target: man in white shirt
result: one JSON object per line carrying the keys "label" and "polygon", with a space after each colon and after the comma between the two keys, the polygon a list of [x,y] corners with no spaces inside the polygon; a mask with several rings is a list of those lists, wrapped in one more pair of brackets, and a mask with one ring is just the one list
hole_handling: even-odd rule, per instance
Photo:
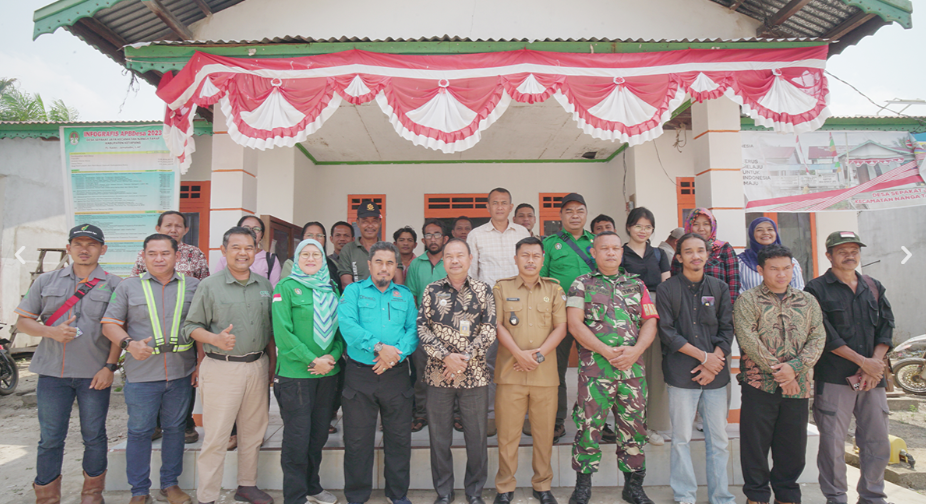
{"label": "man in white shirt", "polygon": [[[513,208],[511,193],[505,188],[496,188],[488,193],[488,204],[491,218],[490,222],[473,229],[466,238],[471,250],[472,260],[468,275],[484,282],[491,288],[500,279],[518,275],[518,269],[514,259],[517,242],[530,236],[530,232],[523,226],[513,222],[508,218]],[[494,419],[495,383],[489,383],[489,420],[487,429],[489,437],[495,435],[496,431]],[[490,376],[494,375],[495,363],[499,343],[495,342],[487,351],[486,358]]]}

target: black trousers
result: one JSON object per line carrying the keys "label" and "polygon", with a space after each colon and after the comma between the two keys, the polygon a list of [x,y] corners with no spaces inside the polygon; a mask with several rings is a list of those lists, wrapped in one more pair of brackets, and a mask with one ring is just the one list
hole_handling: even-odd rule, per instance
{"label": "black trousers", "polygon": [[[742,400],[740,424],[741,463],[744,480],[743,492],[749,500],[760,502],[770,502],[772,491],[779,502],[801,503],[801,491],[797,481],[805,466],[809,404],[809,399],[783,398],[779,387],[775,394],[767,393],[745,383],[742,387]],[[772,453],[773,467],[769,471],[768,456],[770,448]]]}
{"label": "black trousers", "polygon": [[331,412],[331,416],[329,423],[335,421],[338,411],[341,407],[341,399],[344,387],[346,366],[346,358],[342,357],[338,362],[340,369],[336,376],[337,380],[337,387],[333,406]]}
{"label": "black trousers", "polygon": [[348,502],[363,503],[369,499],[372,489],[375,435],[378,415],[382,416],[385,472],[385,496],[392,501],[406,496],[410,482],[411,428],[414,391],[411,381],[408,359],[379,375],[374,374],[372,367],[347,359],[344,389],[342,394],[343,424],[345,496]]}
{"label": "black trousers", "polygon": [[464,488],[466,496],[480,496],[486,483],[488,462],[487,451],[487,426],[488,386],[467,389],[427,386],[427,411],[428,417],[432,479],[435,490],[440,497],[448,496],[454,489],[453,461],[451,449],[453,434],[453,403],[459,401],[467,458],[464,480]]}
{"label": "black trousers", "polygon": [[328,427],[337,384],[337,376],[317,378],[288,378],[279,376],[274,379],[273,391],[280,408],[283,425],[283,438],[281,452],[281,463],[283,474],[283,484],[284,504],[305,504],[307,496],[320,494],[323,490],[319,477],[319,470],[322,459],[322,451],[328,439]]}
{"label": "black trousers", "polygon": [[556,348],[557,364],[557,369],[559,377],[558,404],[556,418],[556,425],[563,425],[567,416],[571,410],[567,404],[567,395],[566,372],[568,367],[569,357],[572,349],[575,344],[574,338],[568,331],[566,335]]}

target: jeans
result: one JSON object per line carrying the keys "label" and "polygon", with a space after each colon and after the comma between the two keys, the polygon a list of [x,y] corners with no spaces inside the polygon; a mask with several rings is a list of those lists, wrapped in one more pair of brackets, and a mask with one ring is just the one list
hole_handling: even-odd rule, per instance
{"label": "jeans", "polygon": [[161,490],[176,485],[183,468],[184,434],[192,386],[189,376],[168,381],[142,382],[128,382],[123,390],[128,412],[128,435],[126,449],[126,472],[133,496],[149,495],[150,483],[151,438],[159,414],[162,428],[160,483]]}
{"label": "jeans", "polygon": [[668,389],[670,418],[672,427],[672,442],[670,468],[670,482],[676,502],[696,502],[697,483],[690,451],[690,444],[695,414],[700,413],[704,428],[708,493],[710,504],[733,504],[735,500],[728,488],[728,437],[726,432],[727,406],[727,395],[726,388],[712,389],[689,389],[674,387],[669,384]]}
{"label": "jeans", "polygon": [[317,495],[323,491],[319,476],[319,470],[322,459],[322,450],[328,439],[328,428],[338,380],[338,375],[318,378],[288,378],[279,376],[274,379],[273,391],[279,405],[283,424],[283,442],[281,452],[281,465],[283,473],[283,484],[284,504],[305,504],[307,495]]}
{"label": "jeans", "polygon": [[65,441],[67,435],[72,408],[75,398],[78,403],[81,433],[84,445],[84,450],[82,462],[83,470],[91,477],[100,476],[107,468],[107,457],[108,441],[105,424],[110,398],[110,388],[95,390],[89,388],[92,378],[61,378],[39,375],[36,390],[40,431],[40,440],[38,444],[35,485],[46,485],[55,480],[61,473]]}

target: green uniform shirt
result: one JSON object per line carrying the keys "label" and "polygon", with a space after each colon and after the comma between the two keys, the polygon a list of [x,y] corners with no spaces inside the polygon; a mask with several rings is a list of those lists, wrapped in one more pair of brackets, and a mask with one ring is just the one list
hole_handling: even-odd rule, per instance
{"label": "green uniform shirt", "polygon": [[261,275],[251,272],[246,285],[236,280],[227,268],[224,269],[200,282],[184,324],[184,335],[190,337],[194,329],[201,328],[216,334],[233,325],[231,332],[236,338],[235,345],[231,351],[224,351],[210,344],[204,344],[204,352],[240,356],[265,350],[272,334],[271,309],[271,299],[273,288],[269,280]]}
{"label": "green uniform shirt", "polygon": [[314,337],[314,303],[313,290],[291,278],[285,278],[278,283],[274,291],[272,306],[273,331],[275,344],[277,348],[277,361],[276,374],[288,378],[318,378],[335,375],[339,372],[340,366],[336,365],[327,375],[316,375],[309,372],[308,365],[318,357],[329,354],[338,362],[344,350],[344,342],[339,332],[334,336],[326,347],[321,347]]}
{"label": "green uniform shirt", "polygon": [[416,306],[420,305],[420,300],[421,296],[428,284],[446,277],[446,272],[441,258],[436,265],[432,265],[431,261],[427,254],[422,254],[411,261],[408,271],[406,274],[405,284],[412,292],[415,298]]}
{"label": "green uniform shirt", "polygon": [[564,239],[564,234],[567,240],[577,243],[578,247],[591,258],[590,248],[596,235],[584,230],[583,235],[577,240],[568,232],[564,231],[545,238],[543,242],[544,255],[544,262],[539,275],[545,277],[551,277],[559,281],[560,285],[567,289],[571,286],[578,276],[592,272],[588,265]]}
{"label": "green uniform shirt", "polygon": [[369,255],[368,251],[361,243],[359,240],[345,244],[342,249],[338,261],[338,276],[345,275],[351,275],[354,282],[359,282],[368,278],[370,274],[368,265]]}

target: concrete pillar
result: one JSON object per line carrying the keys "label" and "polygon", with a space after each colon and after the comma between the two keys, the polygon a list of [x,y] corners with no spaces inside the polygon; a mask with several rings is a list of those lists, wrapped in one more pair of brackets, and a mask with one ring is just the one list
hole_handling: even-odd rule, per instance
{"label": "concrete pillar", "polygon": [[294,220],[294,209],[296,185],[295,174],[295,155],[304,156],[294,148],[279,147],[256,152],[257,156],[258,171],[261,175],[257,185],[257,206],[261,214],[268,214],[296,225],[305,224]]}
{"label": "concrete pillar", "polygon": [[729,242],[739,252],[747,245],[746,238],[740,131],[740,109],[738,105],[725,97],[692,105],[692,125],[696,198],[696,206],[710,209],[718,221],[718,239]]}
{"label": "concrete pillar", "polygon": [[211,266],[221,257],[220,249],[224,232],[234,226],[242,216],[257,214],[257,151],[239,145],[232,141],[226,130],[226,120],[220,109],[216,106],[212,147],[211,199],[210,222],[210,243],[208,256]]}

